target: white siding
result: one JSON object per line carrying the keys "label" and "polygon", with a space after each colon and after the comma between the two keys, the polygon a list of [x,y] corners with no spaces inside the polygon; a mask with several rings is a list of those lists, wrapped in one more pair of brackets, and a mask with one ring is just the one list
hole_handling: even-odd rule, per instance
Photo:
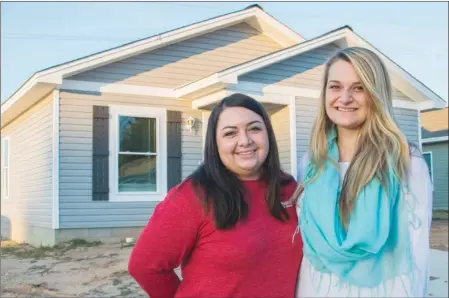
{"label": "white siding", "polygon": [[2,222],[9,223],[13,239],[21,241],[27,240],[30,232],[30,227],[52,228],[52,134],[53,125],[52,114],[53,110],[52,106],[53,100],[50,94],[1,130],[2,137],[9,136],[10,172],[10,195],[8,200],[2,198],[1,205]]}

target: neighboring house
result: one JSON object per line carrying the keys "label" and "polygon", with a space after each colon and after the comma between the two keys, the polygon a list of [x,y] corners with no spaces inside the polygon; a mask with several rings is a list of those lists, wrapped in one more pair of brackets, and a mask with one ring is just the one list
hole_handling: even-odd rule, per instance
{"label": "neighboring house", "polygon": [[449,205],[448,200],[448,148],[448,107],[441,109],[432,109],[421,112],[421,137],[423,153],[429,168],[430,175],[433,183],[433,210],[448,210]]}
{"label": "neighboring house", "polygon": [[156,206],[164,197],[168,190],[190,174],[202,162],[204,135],[209,114],[214,105],[224,97],[235,92],[245,93],[259,100],[270,113],[279,147],[281,163],[286,171],[295,174],[298,160],[307,151],[308,137],[318,106],[319,88],[324,64],[329,56],[340,48],[357,45],[371,49],[380,55],[389,69],[395,89],[395,117],[410,141],[419,143],[419,110],[425,108],[439,108],[447,104],[440,97],[346,26],[309,40],[305,39],[255,5],[243,10],[220,16],[39,71],[27,81],[1,106],[2,162],[2,217],[9,236],[16,240],[37,244],[51,244],[74,237],[105,240],[136,236],[147,222]]}

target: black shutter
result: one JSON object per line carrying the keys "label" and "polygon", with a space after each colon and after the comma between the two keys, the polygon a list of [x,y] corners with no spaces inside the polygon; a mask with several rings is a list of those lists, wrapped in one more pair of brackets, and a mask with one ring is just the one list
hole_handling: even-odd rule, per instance
{"label": "black shutter", "polygon": [[93,106],[93,120],[92,163],[92,195],[94,201],[109,201],[109,133],[108,127],[109,117],[109,106]]}
{"label": "black shutter", "polygon": [[175,111],[167,111],[167,191],[181,182],[182,176],[181,160],[182,156],[181,145],[181,112]]}

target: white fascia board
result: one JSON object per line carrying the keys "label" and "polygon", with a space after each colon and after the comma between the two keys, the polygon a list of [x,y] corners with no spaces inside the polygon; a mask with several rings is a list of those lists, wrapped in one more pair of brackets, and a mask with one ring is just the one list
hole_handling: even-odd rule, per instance
{"label": "white fascia board", "polygon": [[362,38],[352,31],[349,31],[348,38],[350,40],[354,43],[360,46],[370,49],[381,57],[389,70],[395,73],[403,80],[407,82],[423,95],[428,102],[428,99],[434,103],[432,107],[437,108],[441,108],[446,107],[447,103],[427,87],[413,77],[408,73],[402,69],[387,57],[383,54],[377,50]]}
{"label": "white fascia board", "polygon": [[235,93],[243,93],[249,96],[262,103],[269,103],[283,105],[287,105],[291,104],[291,96],[282,95],[265,93],[262,94],[258,93],[248,92],[243,90],[235,89],[230,90],[228,89],[224,89],[214,93],[200,98],[192,101],[192,109],[200,109],[211,104],[217,103],[222,100],[222,99]]}
{"label": "white fascia board", "polygon": [[30,91],[32,87],[36,84],[36,77],[34,76],[29,80],[14,94],[1,105],[1,115],[5,112],[13,105],[25,94],[29,91]]}
{"label": "white fascia board", "polygon": [[233,92],[226,90],[222,90],[209,95],[208,95],[192,101],[192,108],[195,109],[201,109],[201,108],[214,103],[218,102],[225,97],[231,94]]}
{"label": "white fascia board", "polygon": [[175,93],[176,97],[181,98],[189,94],[208,87],[212,86],[216,84],[224,84],[228,85],[237,84],[237,80],[222,78],[218,75],[220,74],[215,73],[215,74],[209,76],[205,78],[201,79],[197,81],[175,89]]}
{"label": "white fascia board", "polygon": [[167,88],[151,87],[130,85],[120,84],[111,84],[99,82],[80,81],[70,80],[65,80],[59,89],[64,90],[73,90],[78,91],[97,92],[114,94],[131,95],[146,96],[150,96],[170,98],[177,98],[173,89]]}
{"label": "white fascia board", "polygon": [[304,88],[287,86],[277,85],[268,85],[261,83],[252,82],[244,81],[240,81],[238,84],[228,89],[232,90],[236,90],[244,92],[248,92],[264,94],[273,94],[291,96],[298,96],[314,98],[318,98],[320,95],[320,90]]}
{"label": "white fascia board", "polygon": [[[256,16],[266,24],[268,28],[273,29],[267,31],[274,31],[272,32],[267,32],[270,37],[282,44],[284,46],[289,46],[300,43],[305,41],[305,38],[304,38],[296,32],[292,30],[285,25],[281,23],[273,17],[267,13],[261,10],[256,11]],[[287,43],[283,40],[287,40],[288,38],[289,42]],[[281,39],[277,36],[282,36]],[[268,30],[264,30],[264,32],[266,31]]]}
{"label": "white fascia board", "polygon": [[424,144],[440,142],[448,141],[449,139],[449,137],[448,136],[444,136],[442,137],[428,138],[422,139],[422,144]]}
{"label": "white fascia board", "polygon": [[29,92],[34,90],[37,85],[46,86],[57,87],[62,81],[57,79],[54,77],[50,77],[46,80],[42,79],[40,75],[35,74],[9,98],[1,105],[1,114],[3,114],[14,105],[25,95]]}
{"label": "white fascia board", "polygon": [[434,101],[428,101],[430,100],[423,102],[420,103],[420,107],[421,111],[425,111],[425,110],[437,108],[438,109],[443,108],[446,106],[436,105]]}
{"label": "white fascia board", "polygon": [[415,102],[407,101],[395,98],[393,98],[393,107],[398,108],[421,111],[420,110],[420,104]]}

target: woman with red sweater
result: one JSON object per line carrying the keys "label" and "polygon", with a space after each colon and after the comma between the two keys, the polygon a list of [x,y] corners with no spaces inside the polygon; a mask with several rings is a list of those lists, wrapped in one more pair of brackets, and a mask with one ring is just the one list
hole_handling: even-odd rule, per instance
{"label": "woman with red sweater", "polygon": [[[276,141],[269,117],[262,106],[255,100],[243,94],[234,94],[223,99],[213,110],[209,119],[205,145],[204,163],[182,183],[171,189],[163,202],[159,203],[137,242],[129,260],[129,273],[151,298],[166,297],[294,297],[296,280],[302,256],[302,242],[298,235],[292,242],[298,222],[294,206],[289,201],[296,187],[294,179],[281,171]],[[181,265],[182,281],[173,271]]]}

